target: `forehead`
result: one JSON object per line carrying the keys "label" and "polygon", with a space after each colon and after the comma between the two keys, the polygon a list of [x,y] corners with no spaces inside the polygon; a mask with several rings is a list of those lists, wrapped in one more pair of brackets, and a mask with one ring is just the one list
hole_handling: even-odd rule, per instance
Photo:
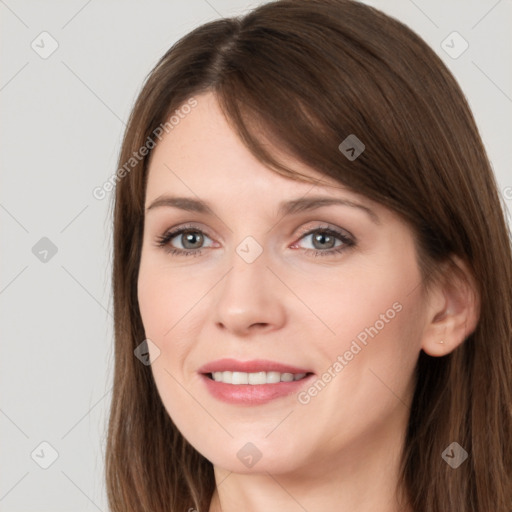
{"label": "forehead", "polygon": [[251,154],[227,122],[212,92],[194,96],[198,104],[186,114],[179,121],[169,132],[165,133],[153,152],[150,162],[146,196],[148,201],[165,192],[171,192],[182,195],[214,196],[220,201],[233,201],[233,195],[241,195],[267,202],[281,201],[283,195],[296,197],[314,192],[336,197],[342,194],[346,198],[361,199],[361,196],[350,191],[340,183],[292,158],[279,154],[279,148],[272,148],[284,163],[299,172],[318,180],[316,184],[292,179],[278,174],[268,168]]}

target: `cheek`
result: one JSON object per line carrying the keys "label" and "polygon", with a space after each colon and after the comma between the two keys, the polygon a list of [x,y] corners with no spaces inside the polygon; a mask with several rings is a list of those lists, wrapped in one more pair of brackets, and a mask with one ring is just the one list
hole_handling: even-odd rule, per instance
{"label": "cheek", "polygon": [[[408,294],[411,289],[404,287],[401,293],[396,284],[391,293],[389,288],[382,288],[379,293],[375,288],[371,303],[358,301],[353,304],[346,303],[347,310],[342,319],[334,324],[338,335],[325,345],[326,372],[319,377],[321,381],[330,380],[324,389],[320,383],[319,388],[326,390],[325,396],[318,399],[317,406],[329,417],[337,417],[333,424],[338,424],[342,417],[351,417],[359,430],[377,424],[398,406],[400,409],[409,398],[414,388],[413,375],[421,346],[421,326],[418,314],[418,298]],[[327,410],[332,403],[339,404],[339,413],[332,413]]]}
{"label": "cheek", "polygon": [[194,285],[194,281],[187,277],[187,272],[172,272],[149,258],[141,264],[139,274],[137,291],[139,307],[145,331],[147,337],[153,337],[162,341],[173,337],[174,332],[182,328],[182,322],[189,323],[194,307],[201,299],[202,293]]}
{"label": "cheek", "polygon": [[154,270],[150,269],[150,265],[142,265],[139,271],[138,286],[137,292],[139,308],[146,336],[151,339],[155,338],[155,341],[163,336],[165,332],[165,326],[169,319],[165,312],[170,310],[164,305],[168,301],[168,297],[162,295],[165,289],[162,285],[162,281]]}
{"label": "cheek", "polygon": [[190,379],[196,379],[195,368],[190,365],[191,353],[196,349],[195,342],[200,336],[200,331],[205,317],[208,300],[205,296],[212,286],[206,275],[201,275],[191,278],[191,268],[169,268],[162,259],[149,255],[141,261],[138,282],[138,302],[145,334],[158,348],[158,357],[153,359],[151,367],[157,386],[162,394],[163,401],[168,410],[181,401],[189,401],[191,396],[182,393],[181,385],[190,386]]}
{"label": "cheek", "polygon": [[[413,375],[420,347],[417,324],[414,319],[415,302],[406,296],[397,301],[395,293],[387,294],[383,292],[379,303],[374,295],[372,306],[359,301],[356,306],[347,301],[345,313],[330,317],[336,333],[316,346],[324,363],[316,380],[298,397],[302,413],[311,436],[315,437],[315,429],[322,428],[328,432],[325,436],[332,440],[332,447],[361,438],[370,439],[387,431],[387,424],[399,429],[408,412],[407,404],[414,389]],[[309,421],[313,416],[316,420],[313,425]]]}
{"label": "cheek", "polygon": [[[309,279],[305,286],[299,281],[293,283],[293,288],[298,296],[303,298],[313,316],[308,320],[311,343],[325,348],[328,355],[349,349],[352,339],[358,338],[363,343],[374,334],[390,330],[388,326],[393,323],[401,316],[408,287],[394,272],[389,271],[384,274],[377,274],[370,269],[361,266],[339,275],[317,276],[316,280]],[[302,318],[310,313],[301,310]]]}
{"label": "cheek", "polygon": [[[309,295],[308,303],[323,321],[323,325],[317,318],[312,325],[311,333],[317,332],[315,345],[320,354],[326,369],[337,375],[344,375],[342,379],[334,379],[348,391],[360,397],[366,392],[371,400],[372,386],[387,386],[405,391],[420,351],[422,322],[421,311],[421,301],[418,285],[420,277],[413,259],[396,262],[396,257],[390,257],[389,263],[371,268],[354,268],[341,279],[332,279]],[[382,376],[383,383],[375,376]]]}
{"label": "cheek", "polygon": [[198,292],[191,289],[183,275],[172,274],[149,259],[141,263],[138,281],[138,298],[140,311],[146,337],[150,339],[157,348],[153,348],[151,370],[163,405],[175,424],[188,433],[195,423],[201,420],[201,410],[195,408],[183,384],[183,364],[192,348],[188,340],[192,339],[190,319],[194,312],[191,308],[198,300]]}

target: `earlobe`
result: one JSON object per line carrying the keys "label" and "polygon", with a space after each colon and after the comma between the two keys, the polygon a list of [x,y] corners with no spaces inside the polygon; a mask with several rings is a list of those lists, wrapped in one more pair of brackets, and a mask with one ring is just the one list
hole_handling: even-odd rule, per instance
{"label": "earlobe", "polygon": [[440,357],[446,355],[454,350],[464,342],[475,330],[479,320],[479,303],[478,292],[471,272],[467,264],[457,257],[452,257],[453,265],[450,265],[441,282],[433,286],[426,305],[427,311],[427,323],[423,334],[421,347],[429,356]]}

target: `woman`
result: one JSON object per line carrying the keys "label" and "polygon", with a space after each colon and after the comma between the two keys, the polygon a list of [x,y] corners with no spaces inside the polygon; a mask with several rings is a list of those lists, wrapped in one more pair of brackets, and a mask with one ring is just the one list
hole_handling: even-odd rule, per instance
{"label": "woman", "polygon": [[247,511],[338,510],[504,512],[512,508],[511,394],[512,260],[509,234],[491,168],[467,103],[457,83],[433,51],[405,26],[370,7],[347,0],[282,0],[259,7],[241,19],[222,19],[199,27],[174,45],[151,72],[132,112],[120,156],[114,215],[115,378],[106,457],[107,488],[111,511]]}

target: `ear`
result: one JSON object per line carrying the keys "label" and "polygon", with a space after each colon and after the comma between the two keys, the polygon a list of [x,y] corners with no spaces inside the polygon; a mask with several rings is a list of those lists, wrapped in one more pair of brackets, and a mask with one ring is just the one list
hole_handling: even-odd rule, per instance
{"label": "ear", "polygon": [[434,284],[429,292],[427,302],[427,321],[422,338],[421,348],[428,354],[435,357],[444,356],[451,352],[465,341],[467,337],[473,333],[477,326],[480,314],[480,300],[473,276],[467,264],[454,255],[449,262],[441,282]]}

